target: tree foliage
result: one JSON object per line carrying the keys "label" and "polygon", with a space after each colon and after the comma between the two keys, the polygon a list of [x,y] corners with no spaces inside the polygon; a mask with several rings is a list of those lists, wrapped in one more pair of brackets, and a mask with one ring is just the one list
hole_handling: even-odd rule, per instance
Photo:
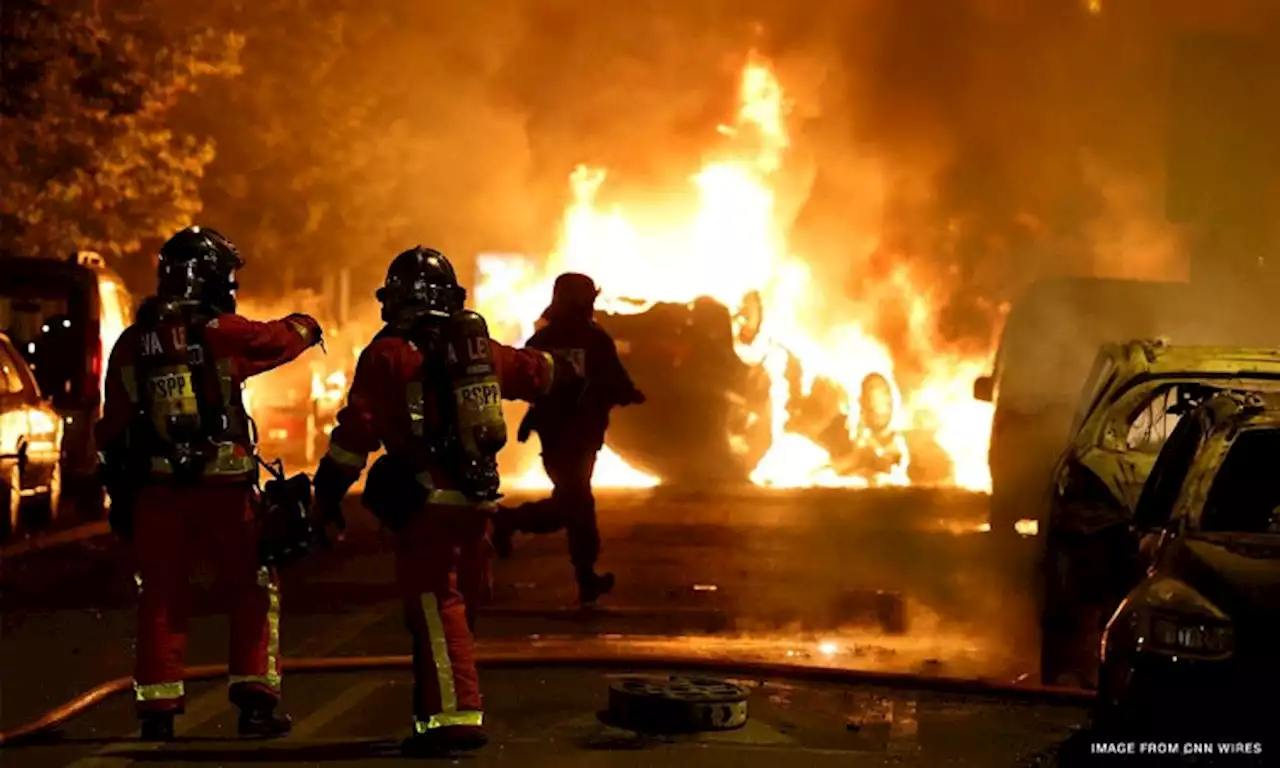
{"label": "tree foliage", "polygon": [[76,249],[94,250],[117,258],[138,252],[148,243],[186,226],[201,207],[198,183],[215,150],[212,140],[173,130],[169,116],[181,97],[194,92],[203,78],[236,75],[240,37],[224,32],[157,29],[153,17],[133,7],[131,16],[117,6],[109,15],[40,0],[7,0],[4,12],[4,36],[0,75],[7,85],[0,93],[0,251],[16,255],[61,255]]}
{"label": "tree foliage", "polygon": [[[458,255],[511,245],[484,239],[495,231],[518,231],[523,130],[516,119],[494,113],[488,81],[498,65],[483,49],[506,33],[491,26],[481,33],[477,24],[509,0],[480,4],[461,0],[409,5],[398,0],[261,0],[208,23],[245,30],[248,40],[242,59],[246,76],[216,88],[183,110],[185,122],[219,126],[219,155],[204,186],[207,224],[223,228],[245,251],[252,267],[256,257],[269,258],[274,270],[248,268],[242,277],[248,286],[277,281],[289,267],[300,285],[317,280],[322,266],[359,265],[358,283],[379,279],[386,262],[398,250],[424,242]],[[496,210],[506,216],[506,225],[494,223]]]}

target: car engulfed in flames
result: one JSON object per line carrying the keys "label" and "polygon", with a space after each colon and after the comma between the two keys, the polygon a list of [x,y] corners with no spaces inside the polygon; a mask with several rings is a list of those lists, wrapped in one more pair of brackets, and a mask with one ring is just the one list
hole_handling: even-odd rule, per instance
{"label": "car engulfed in flames", "polygon": [[[748,482],[768,488],[904,486],[911,484],[948,484],[980,492],[990,488],[986,458],[992,406],[972,400],[969,382],[987,366],[987,352],[958,353],[939,341],[936,301],[905,265],[883,278],[881,287],[907,309],[910,349],[893,350],[871,330],[877,325],[876,302],[852,300],[828,288],[828,280],[786,242],[793,218],[777,200],[790,141],[785,128],[789,102],[769,65],[753,55],[743,68],[736,119],[719,129],[724,143],[690,179],[691,186],[609,207],[602,201],[607,170],[580,165],[569,177],[572,198],[564,213],[557,244],[545,257],[487,252],[477,257],[473,297],[497,341],[520,345],[532,335],[558,273],[587,273],[600,288],[596,319],[616,340],[623,360],[648,400],[643,406],[615,410],[593,481],[597,487],[644,487],[660,483],[690,485]],[[505,471],[503,485],[513,489],[545,489],[550,483],[529,454],[518,471]],[[895,352],[911,358],[910,388],[903,392],[895,370]]]}
{"label": "car engulfed in flames", "polygon": [[612,416],[608,445],[636,468],[674,484],[712,484],[745,482],[767,452],[772,440],[770,378],[762,365],[748,365],[735,355],[732,338],[732,318],[727,307],[705,296],[689,304],[659,303],[640,314],[601,314],[596,320],[614,337],[624,364],[648,399],[644,408],[617,409]]}

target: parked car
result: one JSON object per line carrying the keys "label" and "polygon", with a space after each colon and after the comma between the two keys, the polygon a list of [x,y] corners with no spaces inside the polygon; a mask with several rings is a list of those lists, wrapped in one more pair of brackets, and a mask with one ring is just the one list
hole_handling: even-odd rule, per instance
{"label": "parked car", "polygon": [[0,481],[5,503],[5,513],[0,521],[0,537],[9,539],[37,520],[48,521],[56,518],[60,507],[61,471],[62,421],[58,414],[43,398],[34,376],[7,336],[0,333]]}
{"label": "parked car", "polygon": [[1055,278],[1035,282],[1013,304],[1007,316],[991,374],[974,381],[974,398],[995,403],[989,454],[992,488],[990,521],[993,532],[1014,533],[1022,520],[1029,520],[1028,505],[1040,502],[1063,446],[1073,433],[1070,428],[1080,402],[1080,392],[1101,345],[1162,336],[1180,345],[1255,347],[1280,346],[1280,332],[1272,321],[1274,298],[1270,291],[1237,292],[1226,302],[1212,285],[1089,278]]}
{"label": "parked car", "polygon": [[[1095,685],[1096,653],[1103,625],[1127,589],[1133,548],[1130,527],[1140,494],[1164,443],[1184,414],[1219,391],[1280,387],[1280,350],[1167,345],[1159,340],[1102,345],[1083,389],[1067,447],[1056,463],[1049,491],[1044,541],[1041,677],[1048,684]],[[1030,506],[1025,513],[1027,517],[1043,517]]]}
{"label": "parked car", "polygon": [[1280,474],[1275,469],[1280,450],[1280,395],[1224,393],[1213,396],[1182,419],[1161,452],[1138,501],[1133,525],[1141,535],[1138,577],[1108,623],[1103,640],[1096,720],[1102,727],[1148,730],[1166,727],[1181,740],[1188,729],[1203,726],[1219,740],[1233,732],[1251,742],[1274,726],[1280,708],[1273,694],[1280,679],[1280,666],[1275,651],[1280,638]]}
{"label": "parked car", "polygon": [[338,368],[327,367],[328,359],[322,356],[310,361],[307,367],[286,366],[256,377],[245,385],[244,400],[256,432],[258,451],[266,460],[281,459],[286,466],[313,469],[328,448],[328,436],[336,424],[337,413],[344,402],[349,378],[348,373]]}
{"label": "parked car", "polygon": [[133,320],[132,300],[121,278],[105,266],[98,254],[76,253],[67,260],[5,257],[0,272],[0,331],[7,333],[62,419],[64,433],[62,466],[69,494],[74,492],[87,507],[101,510],[101,497],[95,475],[97,459],[91,431],[100,414],[105,363],[117,338]]}

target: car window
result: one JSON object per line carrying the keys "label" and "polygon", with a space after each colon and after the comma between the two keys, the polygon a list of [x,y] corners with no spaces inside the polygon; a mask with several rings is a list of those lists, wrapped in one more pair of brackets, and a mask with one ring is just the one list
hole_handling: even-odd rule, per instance
{"label": "car window", "polygon": [[25,389],[23,379],[18,368],[18,363],[7,344],[0,343],[0,393],[12,394],[21,392]]}
{"label": "car window", "polygon": [[1280,533],[1280,473],[1276,470],[1280,461],[1280,429],[1254,429],[1242,432],[1232,444],[1212,483],[1201,518],[1201,529],[1208,532],[1237,533]]}
{"label": "car window", "polygon": [[1130,422],[1126,440],[1126,445],[1129,450],[1157,455],[1180,420],[1181,413],[1176,407],[1180,402],[1180,392],[1177,386],[1159,388],[1140,408]]}

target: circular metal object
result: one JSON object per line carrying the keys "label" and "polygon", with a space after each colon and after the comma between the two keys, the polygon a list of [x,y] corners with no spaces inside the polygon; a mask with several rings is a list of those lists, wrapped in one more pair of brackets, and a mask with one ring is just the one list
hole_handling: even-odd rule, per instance
{"label": "circular metal object", "polygon": [[748,690],[742,686],[720,679],[671,676],[665,679],[633,677],[620,680],[610,685],[609,716],[617,725],[640,731],[658,733],[680,733],[729,730],[742,727],[747,719]]}

